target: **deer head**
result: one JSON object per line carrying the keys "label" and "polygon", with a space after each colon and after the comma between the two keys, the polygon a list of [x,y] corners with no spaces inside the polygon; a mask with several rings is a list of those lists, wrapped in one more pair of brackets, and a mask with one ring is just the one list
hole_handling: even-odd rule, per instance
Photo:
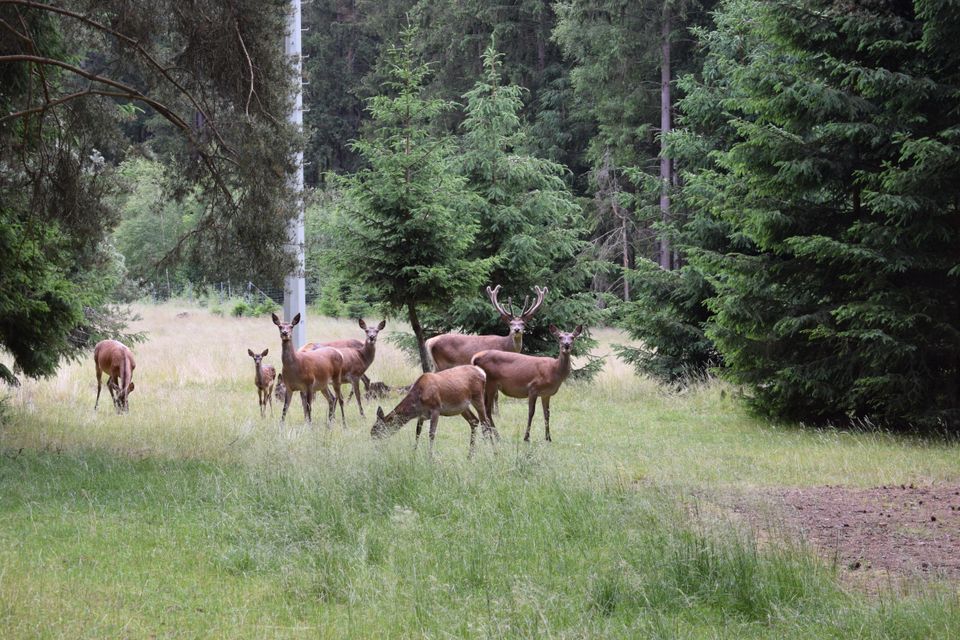
{"label": "deer head", "polygon": [[376,327],[368,327],[362,318],[358,320],[360,328],[364,330],[366,334],[366,343],[371,345],[375,344],[379,332],[385,328],[385,320],[380,322]]}
{"label": "deer head", "polygon": [[494,288],[486,287],[487,294],[501,318],[510,328],[510,335],[517,343],[521,340],[525,327],[542,304],[545,296],[548,292],[548,288],[535,286],[536,299],[528,308],[529,296],[525,297],[523,306],[519,315],[514,311],[512,298],[508,298],[509,313],[498,300],[498,293],[502,285],[498,285]]}
{"label": "deer head", "polygon": [[268,355],[269,349],[265,349],[262,353],[256,353],[248,348],[248,354],[254,361],[256,366],[259,367],[261,364],[264,357]]}
{"label": "deer head", "polygon": [[378,406],[376,414],[376,420],[371,429],[371,437],[378,439],[388,437],[399,428],[395,421],[387,419],[383,412],[382,407]]}
{"label": "deer head", "polygon": [[282,342],[289,342],[292,338],[293,327],[300,323],[300,314],[298,313],[295,315],[291,323],[283,323],[274,312],[272,316],[273,323],[278,326]]}
{"label": "deer head", "polygon": [[549,328],[550,333],[558,340],[561,354],[568,354],[571,352],[574,341],[581,334],[583,329],[582,325],[577,325],[573,332],[561,332],[556,326],[551,324]]}

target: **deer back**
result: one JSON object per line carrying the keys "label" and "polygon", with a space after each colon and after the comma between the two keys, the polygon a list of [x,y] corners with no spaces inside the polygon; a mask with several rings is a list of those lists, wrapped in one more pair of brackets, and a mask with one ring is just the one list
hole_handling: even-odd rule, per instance
{"label": "deer back", "polygon": [[514,397],[527,397],[530,389],[536,390],[539,394],[554,393],[566,378],[569,373],[569,367],[564,368],[560,359],[499,351],[485,351],[475,355],[471,362],[486,373],[489,384],[496,384],[506,395]]}
{"label": "deer back", "polygon": [[448,333],[433,337],[426,342],[426,346],[439,372],[457,366],[469,365],[472,357],[480,351],[493,349],[514,351],[517,345],[514,338],[510,336],[484,335],[469,335],[454,333]]}
{"label": "deer back", "polygon": [[343,356],[339,350],[331,348],[323,348],[308,352],[295,352],[293,360],[284,363],[283,380],[288,389],[296,391],[305,391],[315,389],[332,381],[340,378],[343,366]]}

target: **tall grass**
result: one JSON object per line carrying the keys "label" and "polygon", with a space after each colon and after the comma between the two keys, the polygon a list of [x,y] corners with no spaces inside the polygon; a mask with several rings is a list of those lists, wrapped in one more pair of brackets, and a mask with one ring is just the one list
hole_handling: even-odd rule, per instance
{"label": "tall grass", "polygon": [[[279,360],[277,331],[267,319],[215,318],[192,308],[188,318],[175,318],[180,308],[166,305],[141,309],[152,341],[139,347],[130,415],[116,416],[108,405],[93,413],[93,364],[66,367],[55,380],[27,384],[13,396],[8,422],[0,428],[0,625],[3,637],[646,637],[949,638],[960,625],[956,589],[941,586],[907,597],[871,599],[841,590],[831,569],[792,543],[763,544],[724,517],[695,515],[702,492],[785,483],[919,481],[956,478],[960,464],[955,445],[904,441],[887,435],[806,431],[758,422],[743,414],[728,388],[714,383],[682,396],[663,393],[613,360],[593,385],[569,385],[554,401],[552,446],[542,442],[542,422],[535,422],[533,445],[520,444],[526,403],[501,402],[503,441],[496,452],[486,445],[467,461],[468,425],[458,417],[441,420],[436,459],[412,450],[412,428],[374,444],[355,406],[347,407],[348,429],[304,426],[298,405],[282,428],[276,418],[260,420],[248,348],[270,348],[275,365]],[[371,377],[407,385],[417,373],[382,340]],[[310,338],[359,335],[354,323],[310,320]],[[602,332],[601,349],[614,336]]]}

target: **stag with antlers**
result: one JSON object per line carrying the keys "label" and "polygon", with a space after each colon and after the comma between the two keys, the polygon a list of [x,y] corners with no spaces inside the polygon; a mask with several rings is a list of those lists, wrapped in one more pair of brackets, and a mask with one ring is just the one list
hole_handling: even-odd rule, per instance
{"label": "stag with antlers", "polygon": [[488,297],[501,318],[511,328],[507,336],[489,335],[467,335],[456,333],[447,333],[436,336],[426,341],[426,347],[438,371],[469,364],[474,355],[485,350],[496,350],[512,352],[520,352],[522,347],[522,338],[526,326],[541,306],[548,291],[547,287],[534,287],[535,298],[528,308],[529,296],[525,297],[523,307],[518,315],[513,308],[512,298],[508,299],[509,313],[497,299],[501,286],[497,284],[496,288],[486,287]]}
{"label": "stag with antlers", "polygon": [[554,325],[550,325],[549,331],[559,342],[559,353],[557,358],[539,357],[516,353],[493,350],[480,352],[472,358],[472,363],[486,372],[485,407],[490,423],[493,428],[492,407],[499,391],[510,397],[528,399],[528,418],[524,440],[529,442],[531,425],[535,413],[537,397],[541,398],[545,425],[545,440],[551,441],[549,422],[550,414],[550,399],[558,390],[571,371],[571,352],[574,341],[582,332],[582,325],[578,325],[572,333],[560,332]]}

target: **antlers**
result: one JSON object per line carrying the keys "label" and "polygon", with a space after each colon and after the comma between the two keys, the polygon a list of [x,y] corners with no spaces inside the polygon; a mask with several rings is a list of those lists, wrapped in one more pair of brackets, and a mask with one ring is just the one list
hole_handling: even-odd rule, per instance
{"label": "antlers", "polygon": [[518,318],[526,322],[530,320],[542,304],[545,296],[548,292],[548,287],[533,286],[536,294],[536,298],[532,305],[528,308],[529,296],[525,296],[524,303],[520,314],[516,314],[513,308],[512,297],[508,298],[509,314],[498,301],[498,295],[501,285],[497,285],[493,290],[490,286],[486,286],[486,291],[493,305],[504,320],[508,321],[514,318]]}

